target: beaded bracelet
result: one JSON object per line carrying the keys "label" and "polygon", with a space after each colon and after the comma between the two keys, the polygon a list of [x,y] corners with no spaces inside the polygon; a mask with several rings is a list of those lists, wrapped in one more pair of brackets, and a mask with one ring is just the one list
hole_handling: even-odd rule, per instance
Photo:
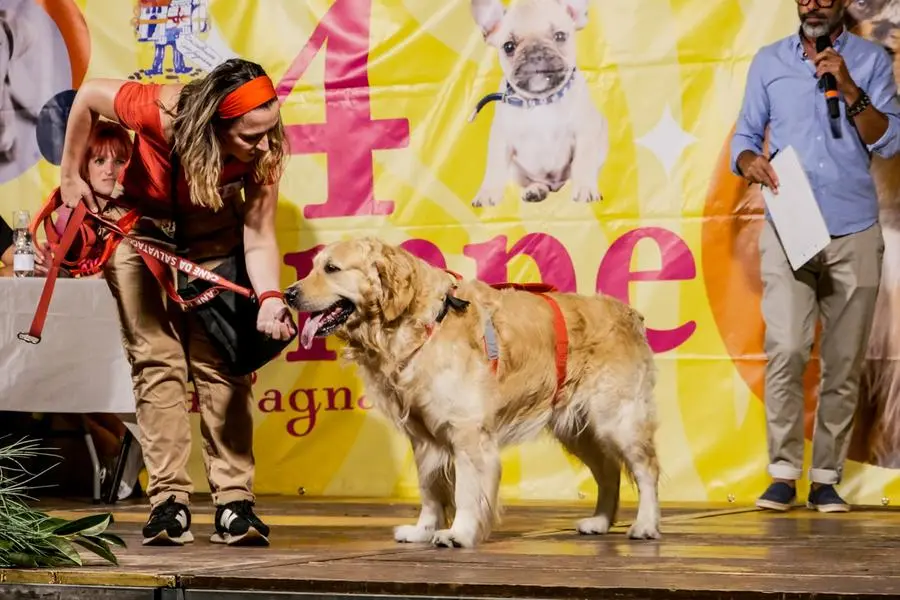
{"label": "beaded bracelet", "polygon": [[861,91],[861,94],[858,100],[846,110],[847,119],[853,119],[864,111],[871,103],[869,98],[865,91]]}

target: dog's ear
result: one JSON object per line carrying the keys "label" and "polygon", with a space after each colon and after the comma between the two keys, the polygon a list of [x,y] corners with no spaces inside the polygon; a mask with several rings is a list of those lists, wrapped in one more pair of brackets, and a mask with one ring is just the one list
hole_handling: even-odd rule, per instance
{"label": "dog's ear", "polygon": [[505,13],[505,8],[500,0],[471,0],[471,11],[476,24],[480,27],[483,37],[489,42],[491,37],[496,31]]}
{"label": "dog's ear", "polygon": [[379,299],[379,305],[386,321],[391,322],[397,319],[409,308],[413,301],[418,288],[415,277],[416,271],[415,264],[406,253],[385,245],[379,257],[374,262],[381,284],[381,295]]}
{"label": "dog's ear", "polygon": [[589,18],[589,4],[590,0],[558,0],[567,10],[574,22],[577,31],[578,30],[582,29],[587,25]]}

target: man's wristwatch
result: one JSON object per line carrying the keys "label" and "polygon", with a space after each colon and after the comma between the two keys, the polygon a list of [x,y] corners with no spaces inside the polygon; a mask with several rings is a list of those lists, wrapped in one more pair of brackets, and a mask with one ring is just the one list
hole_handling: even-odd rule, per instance
{"label": "man's wristwatch", "polygon": [[860,90],[860,96],[854,104],[846,109],[846,115],[848,119],[852,119],[862,113],[866,108],[870,106],[871,102],[868,96],[864,90]]}

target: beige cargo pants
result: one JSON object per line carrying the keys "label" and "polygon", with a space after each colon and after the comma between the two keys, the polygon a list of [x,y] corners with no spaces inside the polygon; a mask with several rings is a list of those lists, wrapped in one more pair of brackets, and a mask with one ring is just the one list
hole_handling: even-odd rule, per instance
{"label": "beige cargo pants", "polygon": [[[198,395],[201,415],[202,453],[214,503],[218,505],[238,500],[255,500],[252,490],[254,473],[252,402],[250,378],[229,375],[222,360],[206,335],[202,323],[169,298],[131,244],[123,239],[105,268],[105,277],[116,301],[121,322],[124,348],[131,365],[141,446],[149,477],[148,494],[153,507],[174,495],[177,501],[188,505],[193,488],[187,469],[191,443],[187,384],[191,377]],[[172,250],[156,227],[142,225],[135,233],[142,238]],[[218,236],[215,244],[229,243]]]}

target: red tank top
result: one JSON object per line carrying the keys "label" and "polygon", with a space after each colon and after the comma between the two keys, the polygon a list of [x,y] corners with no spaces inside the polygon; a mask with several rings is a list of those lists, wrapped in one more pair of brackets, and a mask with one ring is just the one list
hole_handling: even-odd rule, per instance
{"label": "red tank top", "polygon": [[[123,202],[144,207],[151,213],[158,209],[161,215],[169,215],[171,204],[170,186],[171,176],[171,164],[169,157],[173,145],[166,140],[163,133],[159,101],[160,84],[132,82],[127,82],[118,91],[114,100],[114,108],[121,124],[135,133],[132,156],[120,174],[119,179],[124,191]],[[228,158],[223,165],[220,180],[220,186],[242,181],[253,176],[252,165]],[[179,205],[187,212],[194,210],[209,210],[192,204],[189,197],[189,190],[184,173],[180,169],[178,181],[178,193]]]}

